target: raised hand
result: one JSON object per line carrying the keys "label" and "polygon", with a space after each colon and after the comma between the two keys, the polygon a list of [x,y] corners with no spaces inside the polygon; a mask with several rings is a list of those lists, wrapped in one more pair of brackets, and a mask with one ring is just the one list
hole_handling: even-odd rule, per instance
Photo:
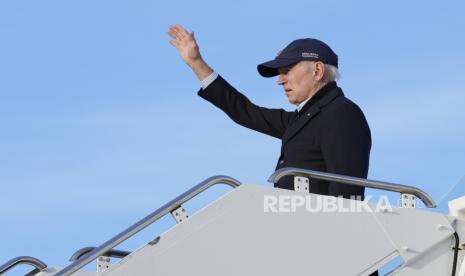
{"label": "raised hand", "polygon": [[190,66],[199,59],[201,58],[198,45],[195,39],[193,32],[189,32],[180,25],[176,24],[169,27],[168,33],[171,37],[170,42],[178,51],[185,63]]}
{"label": "raised hand", "polygon": [[168,33],[171,38],[169,41],[178,51],[181,57],[186,64],[191,67],[194,72],[200,80],[203,80],[213,72],[211,68],[204,62],[201,56],[198,45],[195,39],[193,32],[189,32],[180,25],[176,24],[169,27]]}

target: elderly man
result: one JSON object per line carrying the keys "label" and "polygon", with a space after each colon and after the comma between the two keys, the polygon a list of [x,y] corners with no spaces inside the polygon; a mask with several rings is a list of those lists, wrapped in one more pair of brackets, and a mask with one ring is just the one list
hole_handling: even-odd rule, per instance
{"label": "elderly man", "polygon": [[[254,104],[210,68],[202,58],[194,34],[187,31],[179,24],[169,27],[170,42],[178,51],[184,61],[200,79],[202,88],[197,94],[222,110],[235,122],[246,127],[280,139],[282,143],[280,155],[276,169],[287,167],[295,167],[366,178],[368,172],[371,136],[369,127],[361,109],[346,97],[336,83],[338,76],[338,57],[329,46],[317,39],[299,39],[294,41],[281,51],[275,59],[258,65],[258,72],[264,77],[279,76],[278,84],[282,86],[290,102],[298,107],[295,112],[289,112],[282,109],[271,109],[258,106]],[[341,196],[348,198],[355,196],[363,197],[364,188],[320,181],[311,183],[309,192],[325,195]],[[293,189],[293,181],[289,178],[284,178],[274,186],[279,188]]]}

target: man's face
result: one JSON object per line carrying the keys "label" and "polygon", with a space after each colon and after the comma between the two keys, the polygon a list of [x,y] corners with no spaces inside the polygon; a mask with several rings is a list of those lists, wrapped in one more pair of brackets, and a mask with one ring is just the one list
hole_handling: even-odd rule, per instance
{"label": "man's face", "polygon": [[301,61],[293,65],[286,67],[278,69],[279,75],[278,84],[283,86],[285,93],[288,98],[289,102],[296,105],[301,103],[314,94],[317,90],[318,83],[315,77],[315,62],[307,61]]}

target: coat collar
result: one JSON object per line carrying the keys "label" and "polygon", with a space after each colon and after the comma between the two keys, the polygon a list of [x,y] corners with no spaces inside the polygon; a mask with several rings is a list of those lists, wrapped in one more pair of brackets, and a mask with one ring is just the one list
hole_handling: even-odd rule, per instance
{"label": "coat collar", "polygon": [[341,89],[337,86],[336,82],[330,82],[320,89],[304,106],[298,113],[299,118],[294,121],[288,128],[285,132],[282,138],[283,144],[287,143],[292,137],[296,135],[301,128],[309,121],[320,112],[322,108],[328,104],[336,98],[344,95]]}

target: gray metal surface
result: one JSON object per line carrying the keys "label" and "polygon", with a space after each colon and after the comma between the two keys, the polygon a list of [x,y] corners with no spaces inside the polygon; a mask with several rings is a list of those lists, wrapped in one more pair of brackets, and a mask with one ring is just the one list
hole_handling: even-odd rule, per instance
{"label": "gray metal surface", "polygon": [[370,180],[361,178],[347,176],[317,171],[295,168],[290,167],[286,168],[283,168],[276,171],[269,177],[268,181],[272,183],[278,182],[282,177],[291,175],[296,176],[305,176],[310,178],[347,184],[383,190],[399,192],[400,193],[407,193],[415,195],[422,200],[427,207],[432,208],[437,207],[433,199],[426,193],[420,189],[415,187],[379,181]]}
{"label": "gray metal surface", "polygon": [[8,271],[19,265],[24,264],[32,266],[38,271],[45,269],[47,266],[45,263],[36,258],[28,256],[22,256],[11,259],[4,264],[0,266],[0,275],[3,274]]}
{"label": "gray metal surface", "polygon": [[227,176],[220,176],[222,175],[210,177],[187,191],[166,204],[125,230],[93,250],[92,251],[55,274],[58,276],[70,275],[105,253],[153,223],[176,208],[180,206],[185,202],[214,185],[221,184],[225,184],[235,188],[242,184],[237,180]]}
{"label": "gray metal surface", "polygon": [[400,276],[450,276],[452,269],[452,250],[450,250],[450,240],[445,240],[438,244],[430,250],[423,252],[422,256],[415,261],[402,266],[394,273],[391,275]]}
{"label": "gray metal surface", "polygon": [[[296,195],[307,197],[314,202],[327,196],[311,194],[306,195],[286,190],[265,188],[252,185],[239,187],[204,209],[191,216],[186,223],[179,224],[160,236],[158,244],[144,246],[99,275],[114,276],[139,275],[200,275],[207,276],[266,275],[270,276],[295,275],[368,275],[399,255],[403,257],[410,270],[414,265],[421,274],[412,275],[434,276],[443,275],[450,269],[449,262],[452,250],[434,252],[445,256],[434,261],[429,269],[440,274],[432,274],[420,267],[420,260],[427,262],[424,258],[448,241],[452,228],[444,215],[415,209],[397,208],[383,212],[309,212],[304,209],[298,209],[294,212],[274,213],[264,213],[264,197],[269,196],[289,196]],[[349,205],[355,201],[342,199],[343,204]],[[372,210],[376,210],[375,204],[369,204]]]}
{"label": "gray metal surface", "polygon": [[[387,234],[389,239],[397,250],[404,261],[404,265],[403,269],[410,268],[408,269],[416,268],[419,272],[413,275],[444,275],[450,275],[446,273],[452,266],[449,262],[453,257],[453,251],[449,249],[452,244],[454,229],[446,215],[427,211],[410,208],[395,208],[390,212],[379,213],[377,212],[373,213],[378,223]],[[429,268],[423,270],[417,268],[428,264]],[[433,262],[432,256],[438,257],[437,263]],[[441,273],[432,273],[432,270],[436,272],[441,271]],[[443,258],[438,258],[441,254]],[[411,275],[409,274],[400,274],[403,275]]]}

